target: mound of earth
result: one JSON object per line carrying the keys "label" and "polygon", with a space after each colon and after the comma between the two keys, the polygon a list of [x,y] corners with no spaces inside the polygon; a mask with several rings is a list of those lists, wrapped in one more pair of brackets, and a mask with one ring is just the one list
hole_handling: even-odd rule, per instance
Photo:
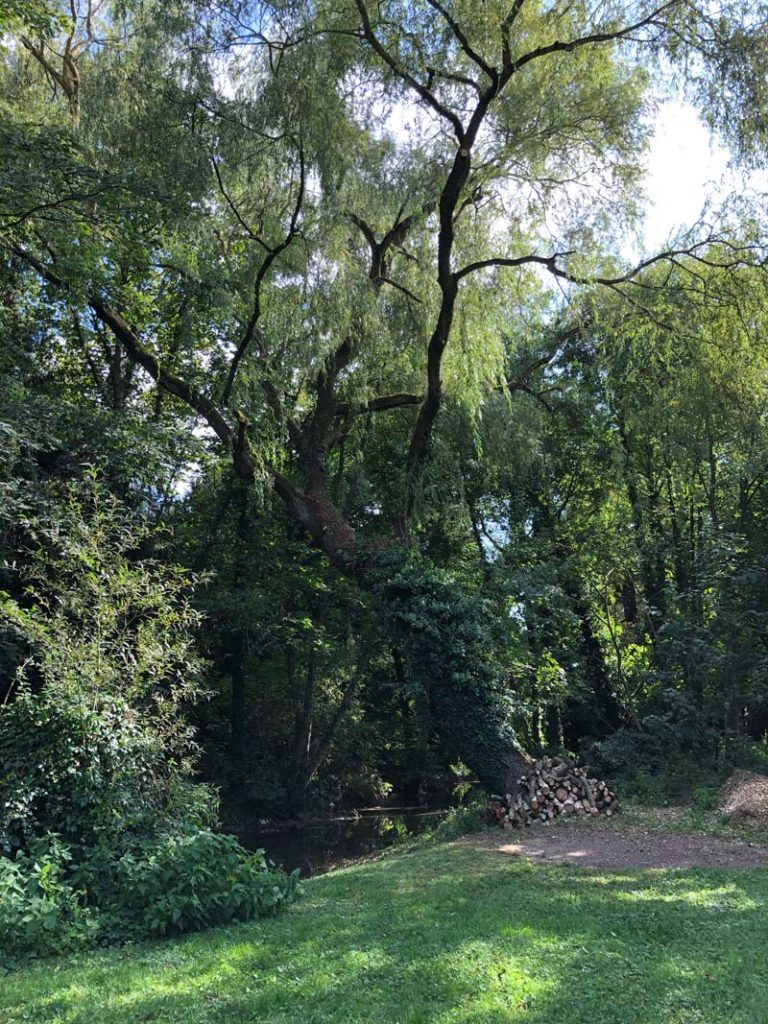
{"label": "mound of earth", "polygon": [[735,771],[721,789],[722,810],[728,821],[733,824],[753,824],[768,825],[768,776],[746,771]]}

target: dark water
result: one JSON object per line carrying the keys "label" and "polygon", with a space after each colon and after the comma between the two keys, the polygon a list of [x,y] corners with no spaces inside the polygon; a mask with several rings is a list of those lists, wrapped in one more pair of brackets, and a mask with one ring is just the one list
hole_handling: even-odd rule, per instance
{"label": "dark water", "polygon": [[356,814],[312,821],[248,827],[233,829],[244,846],[252,850],[264,848],[268,858],[289,871],[299,867],[303,878],[329,871],[347,862],[377,851],[434,827],[444,814],[444,810],[427,810],[416,807],[363,809]]}

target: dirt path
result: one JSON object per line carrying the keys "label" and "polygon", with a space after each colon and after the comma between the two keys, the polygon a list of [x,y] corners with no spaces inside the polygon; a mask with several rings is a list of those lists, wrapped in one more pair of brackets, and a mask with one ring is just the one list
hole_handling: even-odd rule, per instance
{"label": "dirt path", "polygon": [[494,831],[468,836],[460,841],[485,851],[537,860],[613,870],[637,868],[691,868],[696,867],[738,869],[768,867],[768,846],[753,845],[735,840],[726,840],[702,834],[645,830],[638,827],[605,822],[584,824],[575,821],[549,827],[535,826],[522,830]]}

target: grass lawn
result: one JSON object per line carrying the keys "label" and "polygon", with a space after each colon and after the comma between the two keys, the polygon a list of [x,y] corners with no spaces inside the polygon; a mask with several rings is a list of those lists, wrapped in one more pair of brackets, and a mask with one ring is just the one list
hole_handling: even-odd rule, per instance
{"label": "grass lawn", "polygon": [[0,978],[0,1023],[34,1022],[50,1024],[158,1024],[374,1022],[382,1024],[497,1024],[521,1021],[530,1024],[768,1024],[768,871],[654,871],[609,875],[583,869],[527,864],[494,852],[478,853],[460,844],[413,850],[308,881],[304,898],[280,918],[169,941],[51,961]]}

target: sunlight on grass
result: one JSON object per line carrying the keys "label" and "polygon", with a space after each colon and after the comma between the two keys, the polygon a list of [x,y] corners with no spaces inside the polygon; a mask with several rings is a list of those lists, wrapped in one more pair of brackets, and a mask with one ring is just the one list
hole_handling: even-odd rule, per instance
{"label": "sunlight on grass", "polygon": [[768,931],[764,911],[768,888],[767,872],[627,872],[611,876],[569,867],[534,865],[457,846],[416,851],[310,881],[304,901],[280,918],[193,936],[183,940],[95,953],[5,976],[0,993],[1,1024],[93,1024],[97,1020],[115,1024],[255,1024],[503,1024],[595,1024],[768,1024],[768,981],[763,957]]}

